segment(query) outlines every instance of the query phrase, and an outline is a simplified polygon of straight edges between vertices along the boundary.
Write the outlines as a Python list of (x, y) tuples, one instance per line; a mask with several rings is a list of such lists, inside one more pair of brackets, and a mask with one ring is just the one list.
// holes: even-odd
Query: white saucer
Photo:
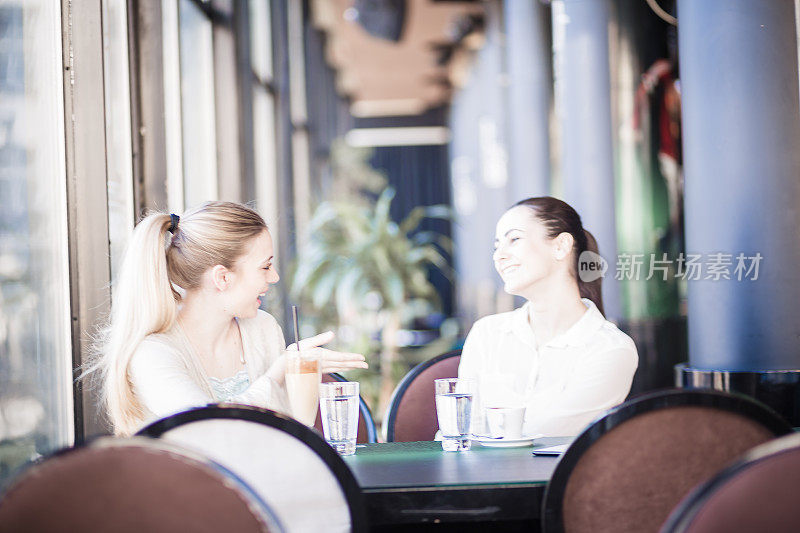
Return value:
[(536, 438), (539, 438), (543, 435), (539, 434), (540, 435), (527, 436), (523, 436), (519, 438), (510, 439), (508, 438), (491, 438), (484, 436), (473, 435), (470, 439), (479, 443), (483, 446), (492, 447), (520, 447), (531, 446)]

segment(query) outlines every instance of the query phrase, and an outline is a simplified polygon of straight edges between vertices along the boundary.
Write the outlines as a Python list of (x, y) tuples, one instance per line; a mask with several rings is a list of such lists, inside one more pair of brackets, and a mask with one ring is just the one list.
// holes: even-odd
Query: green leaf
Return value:
[(390, 215), (390, 211), (391, 203), (395, 195), (395, 190), (391, 187), (387, 187), (380, 195), (375, 205), (374, 214), (374, 219), (373, 227), (376, 234), (382, 233), (386, 230), (386, 226), (391, 222)]
[(395, 273), (390, 273), (384, 280), (385, 289), (387, 300), (390, 308), (396, 308), (402, 305), (405, 292), (404, 284), (401, 278)]
[(433, 231), (422, 231), (417, 233), (412, 237), (412, 241), (417, 244), (423, 245), (426, 244), (434, 243), (440, 246), (447, 253), (452, 254), (454, 247), (452, 239), (446, 235)]
[(454, 215), (453, 209), (449, 205), (443, 204), (437, 204), (433, 205), (424, 207), (425, 213), (425, 218), (433, 218), (447, 220), (452, 220)]
[(310, 287), (313, 305), (316, 309), (320, 309), (324, 306), (331, 304), (333, 299), (335, 287), (341, 276), (337, 269), (330, 269), (318, 278), (315, 284)]
[(417, 228), (425, 216), (425, 208), (422, 206), (417, 206), (412, 209), (401, 223), (400, 228), (401, 233), (408, 234)]

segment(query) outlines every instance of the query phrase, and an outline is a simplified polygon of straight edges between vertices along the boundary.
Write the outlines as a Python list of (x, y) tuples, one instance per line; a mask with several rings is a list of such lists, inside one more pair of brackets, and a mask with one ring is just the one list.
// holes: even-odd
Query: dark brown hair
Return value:
[(578, 274), (578, 261), (581, 253), (588, 251), (599, 253), (596, 240), (590, 232), (583, 228), (581, 219), (577, 212), (568, 204), (558, 199), (548, 196), (544, 197), (533, 197), (518, 202), (511, 207), (524, 206), (530, 208), (537, 219), (543, 223), (547, 231), (548, 238), (552, 239), (563, 233), (569, 233), (573, 238), (573, 249), (572, 272), (576, 279), (581, 297), (590, 299), (602, 313), (604, 312), (602, 300), (601, 284), (602, 278), (589, 282), (584, 282)]

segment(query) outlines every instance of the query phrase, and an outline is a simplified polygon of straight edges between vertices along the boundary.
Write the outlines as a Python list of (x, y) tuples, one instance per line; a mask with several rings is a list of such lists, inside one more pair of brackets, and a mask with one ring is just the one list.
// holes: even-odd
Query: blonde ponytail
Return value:
[(177, 321), (180, 292), (175, 289), (190, 290), (198, 287), (203, 273), (217, 263), (231, 269), (251, 239), (268, 228), (258, 213), (244, 205), (228, 202), (208, 202), (179, 216), (155, 213), (143, 219), (134, 230), (117, 279), (114, 284), (111, 317), (95, 344), (95, 363), (89, 366), (83, 377), (96, 372), (101, 382), (102, 399), (116, 435), (131, 435), (144, 423), (145, 411), (137, 398), (128, 374), (130, 362), (139, 345), (148, 335), (167, 332)]
[(143, 419), (143, 411), (133, 392), (128, 375), (128, 367), (134, 352), (147, 335), (166, 331), (173, 326), (177, 316), (177, 303), (168, 275), (166, 255), (168, 232), (171, 220), (169, 215), (159, 213), (150, 215), (141, 221), (135, 228), (113, 291), (113, 301), (110, 324), (106, 331), (100, 367), (103, 385), (103, 399), (116, 434), (128, 435), (134, 432), (139, 422)]

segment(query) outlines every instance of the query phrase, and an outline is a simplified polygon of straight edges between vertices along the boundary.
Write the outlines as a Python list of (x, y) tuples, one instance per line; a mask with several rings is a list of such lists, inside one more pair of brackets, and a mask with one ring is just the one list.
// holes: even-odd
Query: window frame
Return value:
[[(67, 222), (72, 336), (72, 366), (75, 378), (90, 359), (93, 332), (110, 310), (110, 277), (107, 181), (107, 162), (105, 148), (105, 89), (103, 81), (103, 55), (102, 8), (101, 3), (62, 1), (62, 51), (63, 55)], [(97, 388), (84, 387), (84, 381), (73, 379), (74, 441), (79, 444), (89, 435), (108, 432), (99, 411)], [(102, 157), (98, 157), (97, 146), (103, 146)]]

